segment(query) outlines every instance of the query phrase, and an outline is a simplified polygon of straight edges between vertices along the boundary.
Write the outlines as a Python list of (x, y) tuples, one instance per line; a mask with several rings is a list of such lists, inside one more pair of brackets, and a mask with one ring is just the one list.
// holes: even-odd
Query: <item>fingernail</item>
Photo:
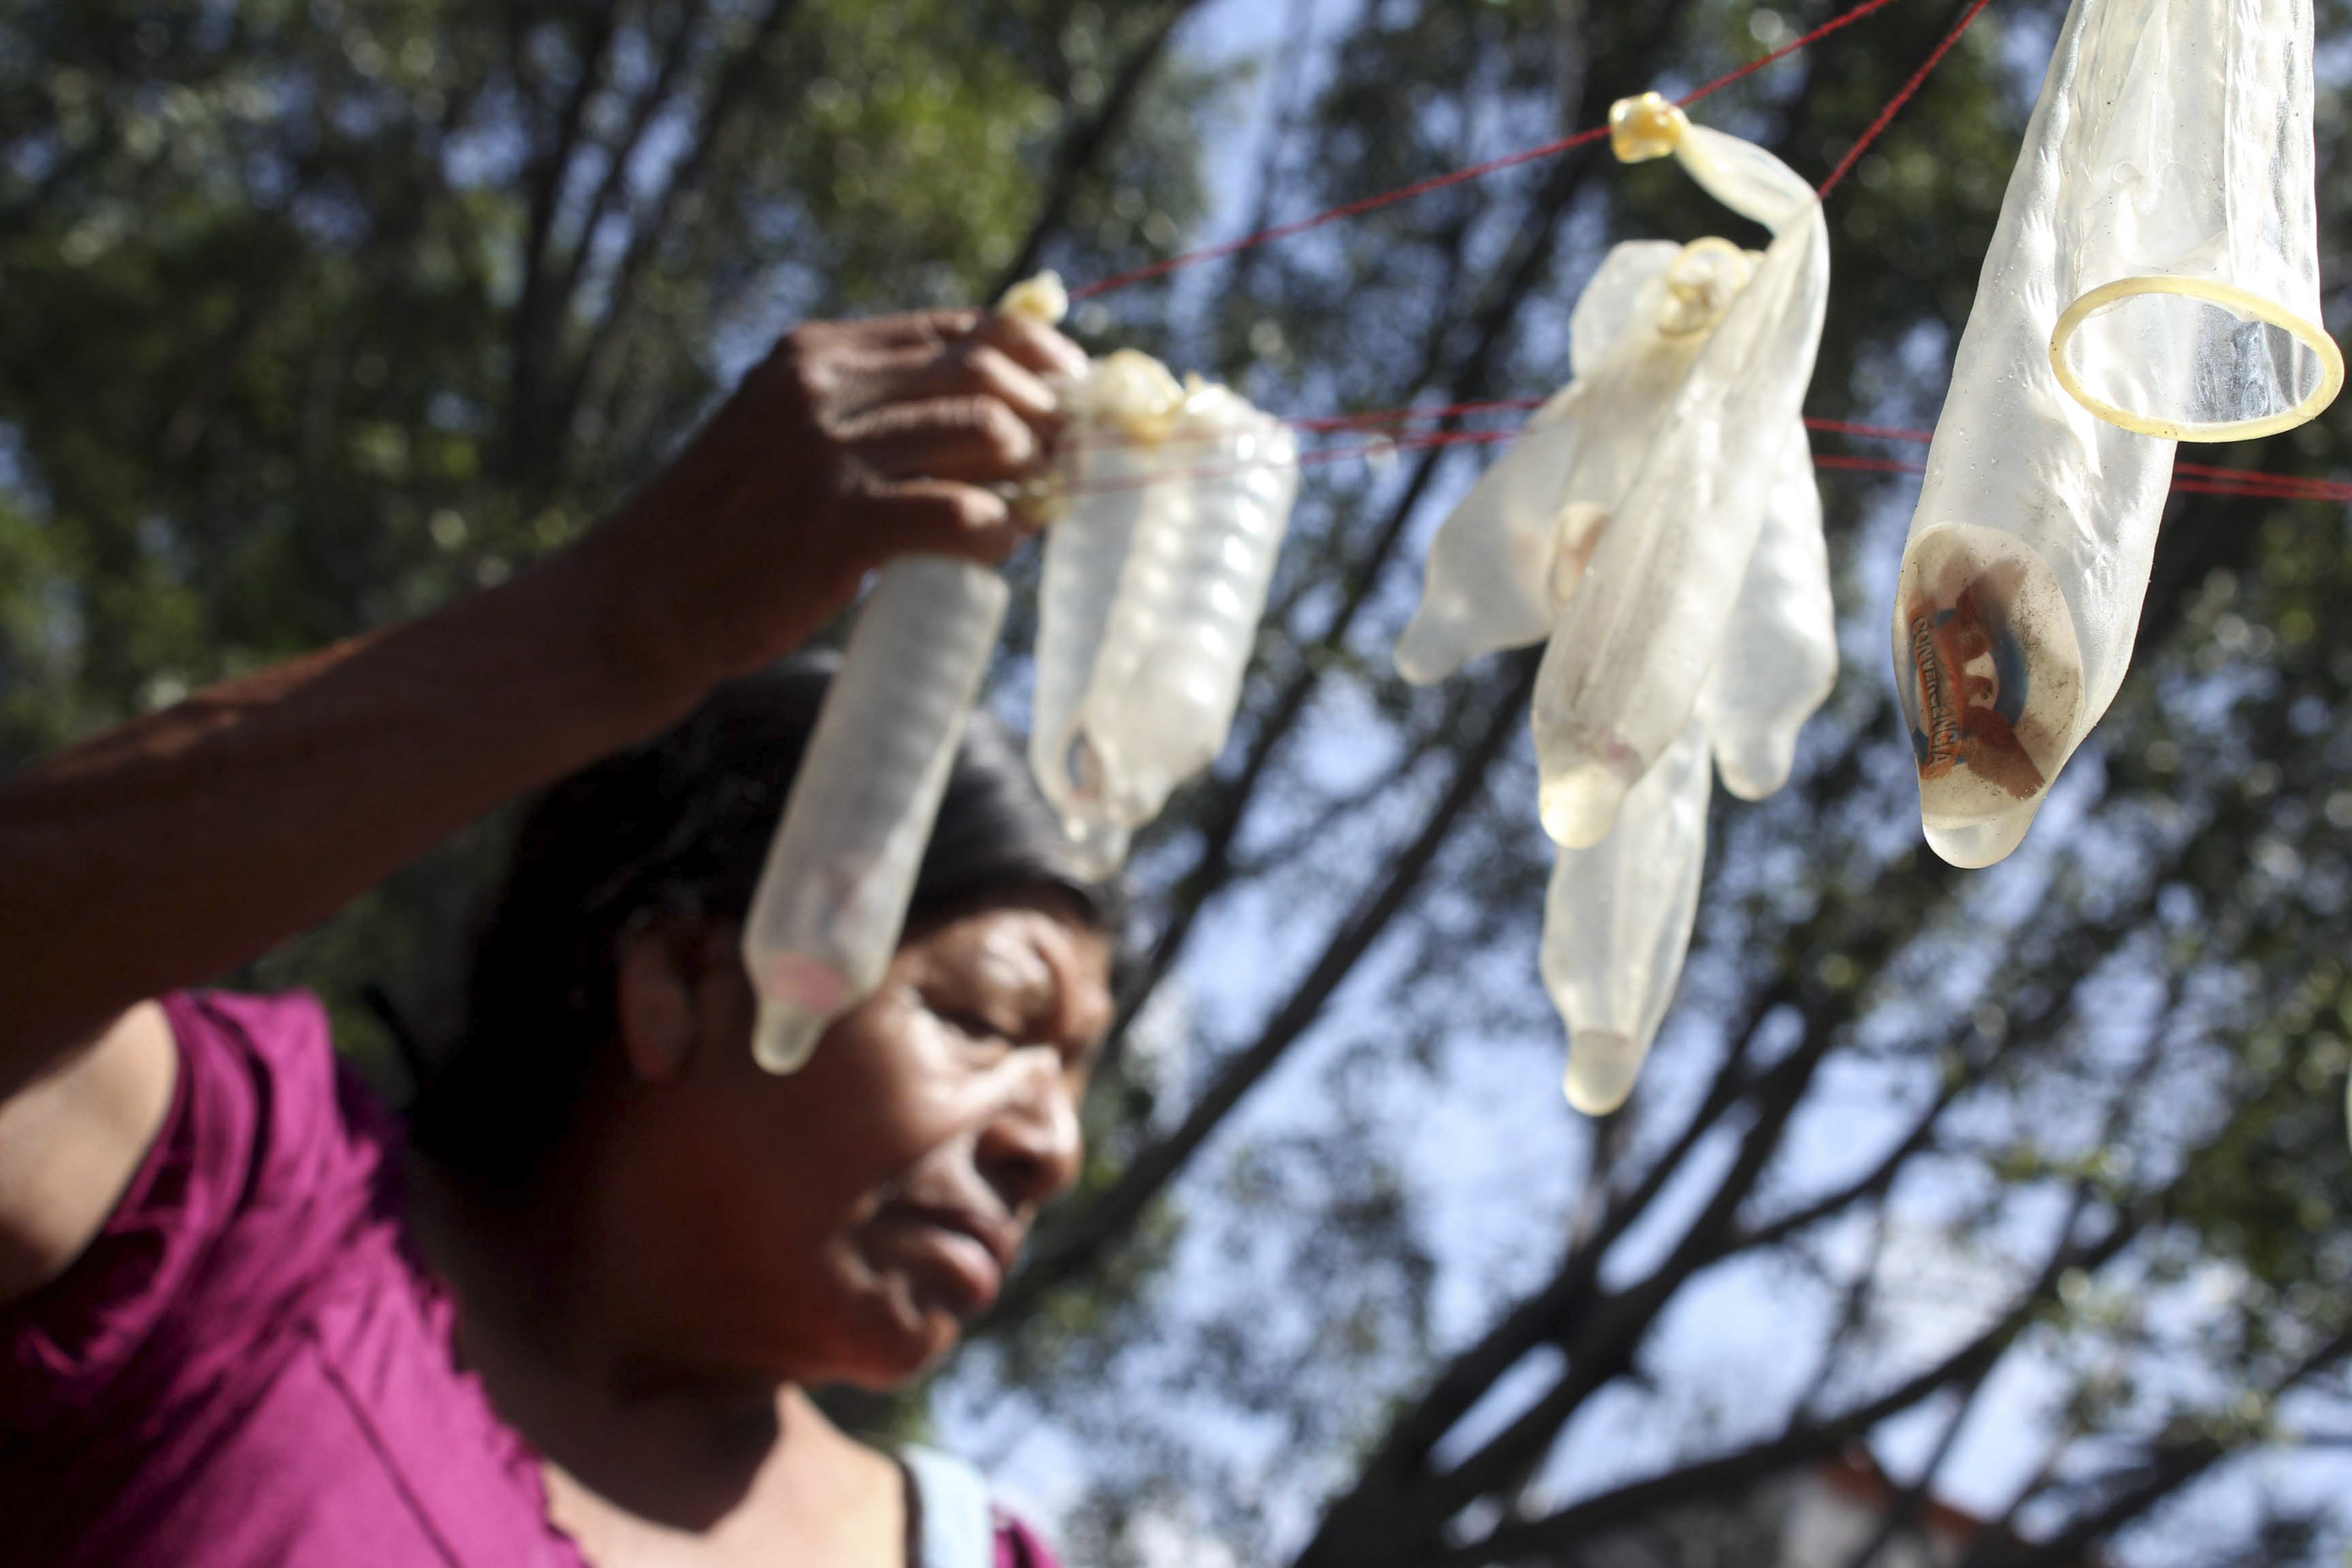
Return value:
[(1072, 377), (1082, 375), (1087, 370), (1088, 362), (1086, 353), (1066, 337), (1055, 331), (1049, 335), (1055, 355)]

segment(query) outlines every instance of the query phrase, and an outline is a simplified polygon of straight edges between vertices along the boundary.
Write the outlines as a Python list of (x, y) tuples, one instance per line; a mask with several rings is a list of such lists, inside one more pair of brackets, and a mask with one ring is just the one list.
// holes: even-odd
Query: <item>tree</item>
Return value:
[[(1849, 668), (1780, 798), (1717, 808), (1702, 938), (1650, 1075), (1626, 1113), (1588, 1127), (1551, 1095), (1560, 1042), (1533, 973), (1545, 857), (1522, 719), (1532, 665), (1507, 658), (1423, 693), (1387, 674), (1427, 534), (1478, 459), (1439, 449), (1398, 467), (1318, 467), (1305, 489), (1233, 748), (1140, 847), (1146, 961), (1094, 1121), (1091, 1170), (982, 1342), (931, 1391), (935, 1417), (1027, 1475), (1065, 1475), (1080, 1560), (1136, 1561), (1172, 1531), (1218, 1538), (1241, 1562), (1369, 1567), (1580, 1562), (1611, 1539), (1746, 1509), (1773, 1482), (1863, 1444), (1899, 1479), (1883, 1549), (1956, 1477), (1999, 1488), (1977, 1563), (2076, 1563), (2111, 1538), (2126, 1562), (2322, 1562), (2348, 1528), (2339, 1497), (2309, 1480), (2352, 1426), (2352, 1175), (2340, 1110), (2352, 1008), (2347, 536), (2340, 513), (2208, 496), (2175, 501), (2131, 682), (2019, 856), (1990, 873), (1952, 873), (1924, 852), (1885, 688), (1884, 612), (1909, 495), (1903, 479), (1825, 474)], [(1340, 17), (1292, 0), (1255, 100), (1200, 60), (1217, 17), (1184, 5), (643, 3), (600, 6), (249, 5), (216, 12), (33, 4), (0, 24), (0, 747), (15, 758), (213, 674), (432, 603), (567, 537), (654, 461), (768, 328), (795, 313), (977, 297), (1032, 258), (1096, 279), (1176, 247), (1208, 209), (1200, 135), (1265, 100), (1266, 121), (1221, 142), (1255, 177), (1234, 205), (1253, 228), (1597, 122), (1621, 91), (1696, 83), (1829, 16), (1832, 6), (1392, 0)], [(1728, 226), (1677, 174), (1578, 153), (1439, 192), (1087, 307), (1078, 330), (1239, 377), (1265, 406), (1314, 414), (1548, 392), (1564, 374), (1567, 309), (1607, 243)], [(1809, 411), (1915, 426), (1933, 414), (2055, 12), (2045, 0), (1994, 6), (1832, 201), (1833, 311)], [(1955, 8), (1906, 0), (1700, 109), (1822, 174), (1954, 17)], [(454, 949), (481, 846), (464, 843), (269, 963), (327, 990), (355, 1031), (362, 982), (426, 1003)], [(2326, 275), (2346, 276), (2344, 104), (2327, 83), (2321, 122)], [(2343, 413), (2220, 461), (2317, 474), (2343, 464)], [(1996, 1464), (1987, 1434), (2045, 1447)]]
[[(1119, 73), (1155, 57), (1182, 4), (1102, 12), (1070, 0), (989, 7), (751, 0), (459, 6), (375, 0), (189, 7), (113, 1), (16, 6), (0, 24), (0, 264), (8, 308), (0, 314), (0, 596), (1, 766), (230, 672), (431, 606), (569, 539), (646, 475), (740, 364), (794, 317), (971, 300), (1049, 224), (1087, 267), (1117, 267), (1195, 214), (1201, 186), (1181, 147), (1213, 96), (1209, 78), (1174, 69), (1146, 114)], [(271, 961), (267, 977), (322, 984), (349, 1039), (382, 1045), (357, 991), (382, 979), (427, 1014), (448, 994), (454, 943), (486, 858), (469, 839)], [(1092, 154), (1040, 197), (1038, 174), (1119, 132), (1122, 163)]]

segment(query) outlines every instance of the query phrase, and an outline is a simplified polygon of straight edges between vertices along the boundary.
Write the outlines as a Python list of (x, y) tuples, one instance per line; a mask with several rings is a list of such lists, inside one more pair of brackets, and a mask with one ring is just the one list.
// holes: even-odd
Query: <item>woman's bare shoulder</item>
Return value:
[(134, 1005), (78, 1048), (69, 1050), (45, 1072), (0, 1101), (0, 1305), (21, 1299), (64, 1273), (101, 1229), (157, 1135), (171, 1108), (178, 1059), (170, 1026), (161, 1006), (151, 1001)]

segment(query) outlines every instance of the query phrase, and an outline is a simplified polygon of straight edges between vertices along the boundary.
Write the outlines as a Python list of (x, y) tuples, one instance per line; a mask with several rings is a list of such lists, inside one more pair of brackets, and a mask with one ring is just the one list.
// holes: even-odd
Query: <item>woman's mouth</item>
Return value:
[(898, 1206), (888, 1216), (889, 1227), (898, 1237), (908, 1259), (960, 1316), (970, 1317), (985, 1310), (998, 1297), (1019, 1247), (1017, 1228), (1004, 1221), (960, 1210), (908, 1205)]

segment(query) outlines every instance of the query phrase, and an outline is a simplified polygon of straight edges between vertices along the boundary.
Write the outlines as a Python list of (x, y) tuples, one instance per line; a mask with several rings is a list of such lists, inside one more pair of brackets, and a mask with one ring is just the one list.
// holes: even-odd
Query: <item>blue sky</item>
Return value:
[[(1436, 1333), (1454, 1344), (1484, 1328), (1511, 1289), (1533, 1284), (1546, 1259), (1527, 1248), (1530, 1225), (1553, 1215), (1563, 1226), (1580, 1191), (1583, 1128), (1558, 1093), (1562, 1039), (1546, 1031), (1479, 1052), (1449, 1052), (1437, 1081), (1380, 1116), (1413, 1179), (1416, 1221), (1439, 1258)], [(1803, 1394), (1807, 1366), (1786, 1352), (1794, 1316), (1822, 1310), (1762, 1266), (1720, 1269), (1678, 1300), (1651, 1348), (1696, 1397), (1779, 1409)], [(1215, 1171), (1257, 1140), (1315, 1118), (1354, 1037), (1383, 1022), (1349, 997), (1377, 988), (1359, 980), (1200, 1158), (1182, 1188), (1192, 1223), (1170, 1279), (1171, 1302), (1209, 1312), (1254, 1289), (1214, 1209)], [(1974, 1512), (1998, 1511), (2040, 1458), (2046, 1405), (2061, 1384), (2055, 1368), (2030, 1351), (2004, 1365), (1940, 1471), (1946, 1500)], [(1243, 897), (1226, 904), (1192, 945), (1179, 1008), (1194, 1018), (1250, 1015), (1297, 971), (1303, 937), (1289, 911)], [(946, 1431), (1052, 1516), (1070, 1504), (1091, 1457), (1036, 1412), (1008, 1407), (998, 1393), (950, 1387), (943, 1405)], [(1889, 1304), (1885, 1327), (1896, 1343), (1947, 1342), (1972, 1328), (2008, 1268), (1996, 1257), (1961, 1255), (1941, 1234), (1932, 1201), (1903, 1211), (1894, 1243), (1922, 1289)], [(1738, 1431), (1738, 1412), (1636, 1411), (1629, 1402), (1622, 1421), (1588, 1422), (1546, 1478), (1568, 1496), (1668, 1461), (1697, 1415)], [(1864, 1072), (1838, 1086), (1835, 1126), (1812, 1124), (1797, 1138), (1790, 1178), (1801, 1185), (1838, 1180), (1901, 1124), (1903, 1107)], [(1862, 668), (1885, 667), (1883, 596), (1890, 592), (1913, 494), (1897, 487), (1866, 516), (1856, 557), (1871, 602), (1842, 604), (1845, 658)], [(1241, 232), (1270, 108), (1260, 74), (1203, 152), (1216, 203), (1190, 247)], [(1185, 26), (1180, 47), (1207, 63), (1264, 60), (1295, 24), (1292, 5), (1267, 0), (1213, 0)], [(1280, 1435), (1206, 1401), (1187, 1413), (1201, 1441), (1273, 1459)], [(1301, 766), (1337, 773), (1363, 763), (1349, 752), (1345, 703), (1325, 715)], [(1932, 1411), (1882, 1431), (1878, 1451), (1898, 1472), (1925, 1456), (1937, 1433)], [(2050, 37), (2036, 27), (1999, 34), (2022, 92), (2037, 87)], [(1668, 1099), (1688, 1091), (1699, 1063), (1678, 1056), (1671, 1026), (1645, 1093)], [(1628, 1250), (1664, 1246), (1704, 1189), (1693, 1179)], [(1318, 47), (1344, 33), (1359, 11), (1353, 0), (1307, 0)], [(2315, 1463), (2259, 1460), (2261, 1471), (2294, 1490), (2329, 1484)], [(2028, 906), (2043, 874), (2030, 853), (1998, 876)], [(1178, 1520), (1169, 1524), (1169, 1561), (1214, 1562)], [(1907, 355), (1930, 385), (1944, 374), (1949, 345), (1936, 341)], [(1473, 468), (1456, 464), (1452, 489), (1432, 497), (1419, 529), (1424, 539)], [(2066, 790), (2053, 801), (2041, 843), (2061, 838), (2072, 805)], [(1274, 1499), (1276, 1515), (1307, 1526), (1311, 1498)], [(1918, 422), (1934, 414), (1929, 406), (1853, 412)], [(1190, 1065), (1179, 1048), (1168, 1066), (1181, 1102)], [(1704, 1144), (1692, 1161), (1696, 1177), (1724, 1156), (1721, 1148)], [(1515, 1387), (1506, 1384), (1484, 1417), (1507, 1420)], [(2030, 1218), (2012, 1239), (2022, 1255), (2040, 1239)], [(1213, 266), (1187, 276), (1181, 287), (1213, 289)], [(1775, 14), (1757, 37), (1777, 44), (1787, 31)], [(2231, 1282), (2214, 1278), (2198, 1288), (2226, 1292)], [(1536, 986), (1530, 951), (1524, 984)]]

